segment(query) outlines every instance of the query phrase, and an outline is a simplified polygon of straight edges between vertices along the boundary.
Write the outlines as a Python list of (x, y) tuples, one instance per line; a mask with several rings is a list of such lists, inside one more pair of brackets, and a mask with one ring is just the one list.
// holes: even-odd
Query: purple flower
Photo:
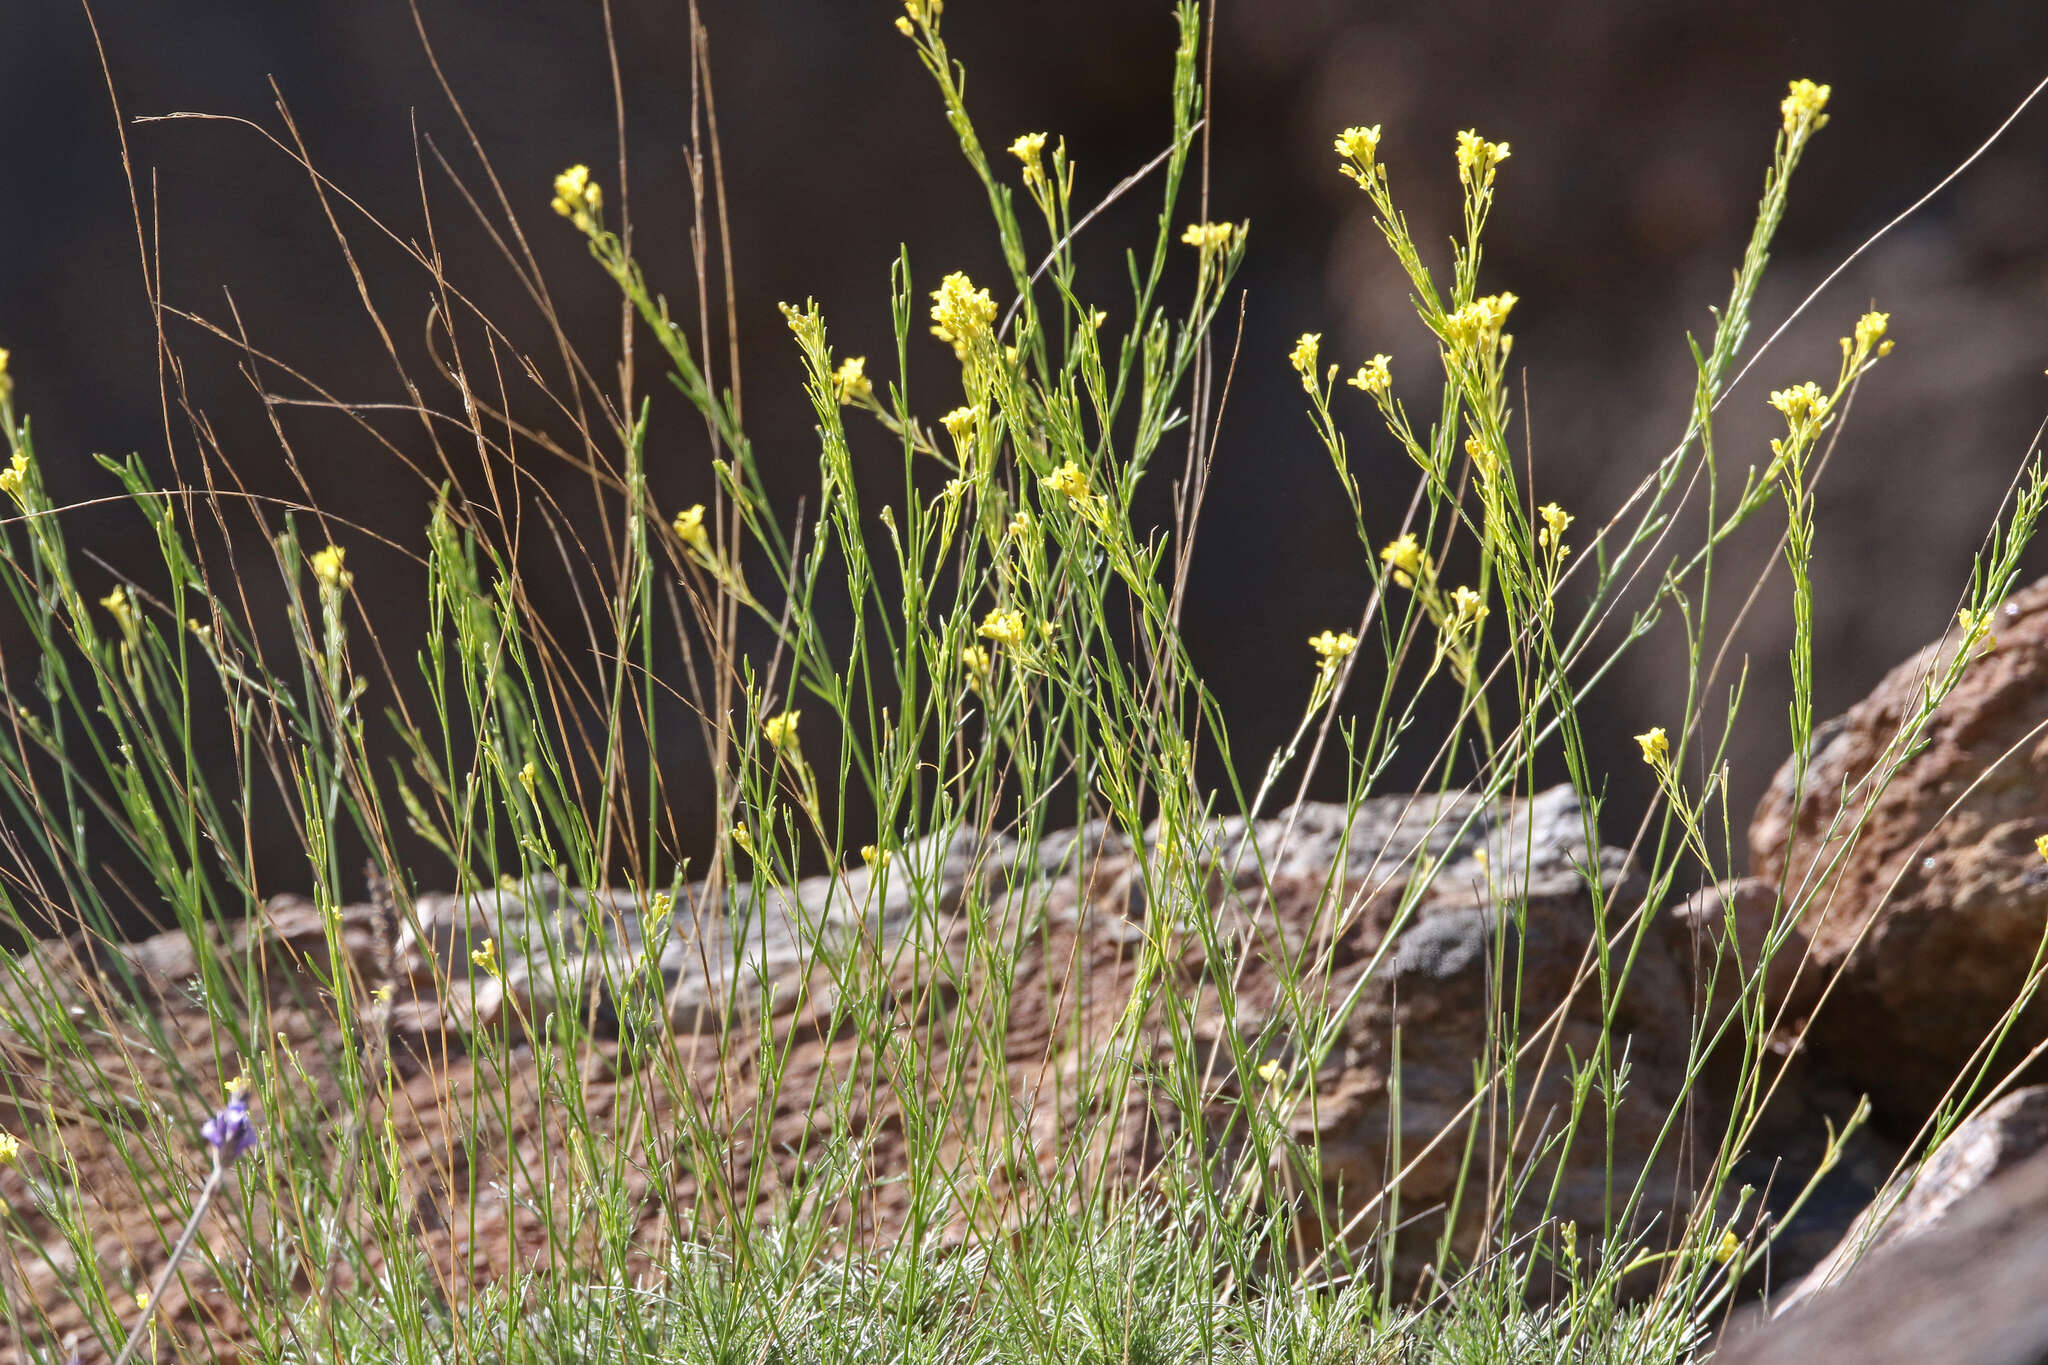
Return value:
[(257, 1146), (259, 1141), (250, 1116), (246, 1091), (237, 1089), (225, 1107), (203, 1124), (200, 1131), (204, 1140), (217, 1151), (220, 1163), (225, 1167)]

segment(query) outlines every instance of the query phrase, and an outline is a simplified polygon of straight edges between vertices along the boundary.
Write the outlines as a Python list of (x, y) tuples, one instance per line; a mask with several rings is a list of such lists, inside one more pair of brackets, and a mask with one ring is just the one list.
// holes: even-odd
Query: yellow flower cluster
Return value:
[(1050, 492), (1063, 494), (1077, 503), (1085, 502), (1089, 499), (1091, 491), (1088, 475), (1076, 462), (1069, 460), (1051, 473), (1040, 477), (1040, 487)]
[(844, 359), (834, 372), (832, 377), (835, 395), (842, 406), (871, 403), (874, 392), (872, 381), (865, 376), (865, 357), (849, 357)]
[(1655, 727), (1634, 737), (1640, 747), (1644, 761), (1653, 767), (1661, 769), (1668, 764), (1669, 742), (1663, 727)]
[(1562, 551), (1561, 536), (1575, 518), (1566, 512), (1554, 501), (1539, 508), (1539, 514), (1544, 523), (1544, 529), (1538, 532), (1538, 547), (1546, 547), (1556, 544)]
[(1473, 130), (1465, 130), (1458, 133), (1456, 154), (1461, 184), (1483, 188), (1491, 186), (1498, 165), (1510, 157), (1510, 145), (1504, 142), (1497, 143), (1484, 140)]
[(1791, 81), (1788, 95), (1780, 103), (1784, 132), (1788, 135), (1816, 132), (1827, 124), (1828, 116), (1823, 112), (1831, 93), (1831, 86), (1817, 84), (1808, 78)]
[(498, 975), (499, 969), (494, 938), (486, 937), (481, 942), (479, 947), (471, 951), (470, 958), (475, 967), (493, 976)]
[(1316, 373), (1321, 335), (1304, 333), (1298, 340), (1289, 357), (1290, 364), (1300, 375), (1304, 389), (1313, 394), (1316, 390)]
[(997, 307), (987, 290), (975, 288), (967, 275), (954, 271), (944, 278), (939, 289), (932, 291), (934, 305), (930, 313), (934, 324), (931, 330), (934, 336), (953, 345), (957, 358), (966, 361), (969, 345), (976, 340), (990, 336), (997, 313)]
[(1385, 172), (1376, 159), (1381, 136), (1380, 124), (1368, 127), (1356, 126), (1344, 129), (1335, 138), (1335, 150), (1351, 163), (1340, 166), (1341, 173), (1358, 182), (1363, 189), (1375, 178), (1384, 178)]
[(11, 1133), (0, 1132), (0, 1165), (12, 1166), (18, 1162), (22, 1146), (20, 1140)]
[(887, 866), (891, 860), (891, 855), (890, 851), (873, 844), (863, 845), (860, 851), (864, 863), (873, 866)]
[(977, 630), (978, 635), (1002, 645), (1014, 647), (1023, 643), (1027, 635), (1026, 621), (1022, 613), (1012, 609), (994, 609), (987, 614)]
[(1886, 357), (1894, 347), (1893, 341), (1884, 337), (1888, 328), (1889, 314), (1872, 311), (1862, 316), (1855, 326), (1853, 336), (1842, 338), (1841, 343), (1846, 369), (1860, 368), (1867, 359)]
[(1013, 536), (1022, 537), (1031, 534), (1036, 528), (1036, 519), (1028, 508), (1017, 510), (1008, 526), (1008, 533)]
[(1361, 390), (1376, 398), (1385, 397), (1390, 390), (1391, 381), (1390, 368), (1390, 356), (1377, 353), (1368, 364), (1361, 366), (1355, 374), (1346, 381), (1350, 386)]
[(1353, 161), (1369, 165), (1375, 160), (1381, 137), (1381, 124), (1368, 127), (1356, 126), (1345, 128), (1336, 137), (1334, 145), (1337, 152)]
[(982, 411), (976, 406), (962, 406), (949, 411), (941, 416), (941, 422), (956, 442), (965, 442), (971, 438), (980, 421)]
[(29, 461), (26, 454), (18, 451), (13, 457), (8, 468), (0, 473), (0, 492), (4, 492), (13, 497), (19, 502), (23, 500)]
[(1412, 588), (1422, 569), (1422, 554), (1414, 533), (1404, 533), (1381, 549), (1380, 558), (1389, 568), (1396, 583), (1403, 588)]
[(1225, 250), (1229, 247), (1236, 233), (1237, 225), (1229, 222), (1206, 222), (1187, 225), (1180, 239), (1182, 243), (1199, 248), (1205, 254)]
[(695, 504), (678, 513), (672, 523), (672, 528), (677, 536), (690, 548), (700, 553), (709, 553), (709, 538), (705, 523), (705, 508), (703, 504)]
[(531, 802), (536, 800), (536, 764), (531, 760), (527, 760), (516, 775), (517, 780)]
[(1022, 135), (1010, 144), (1007, 150), (1023, 164), (1023, 180), (1029, 185), (1045, 180), (1045, 174), (1042, 163), (1042, 156), (1048, 135), (1042, 132)]
[(1482, 356), (1490, 356), (1497, 346), (1504, 351), (1509, 343), (1502, 335), (1502, 330), (1509, 315), (1518, 300), (1511, 292), (1477, 298), (1453, 312), (1446, 320), (1447, 338), (1457, 349)]
[(114, 618), (124, 633), (132, 631), (137, 621), (135, 608), (122, 585), (116, 585), (108, 595), (100, 599), (100, 603)]
[(1460, 633), (1465, 628), (1482, 620), (1490, 613), (1480, 595), (1469, 586), (1461, 586), (1453, 590), (1451, 597), (1453, 616), (1451, 624), (1453, 634)]
[(800, 718), (800, 712), (792, 710), (766, 719), (763, 723), (763, 734), (770, 746), (778, 750), (790, 750), (796, 747), (798, 739), (797, 731)]
[(1958, 610), (1958, 624), (1964, 633), (1964, 648), (1980, 638), (1984, 641), (1984, 655), (1996, 651), (1997, 641), (1992, 629), (1994, 614), (1989, 610), (1979, 613), (1967, 608)]
[(310, 564), (315, 580), (323, 591), (335, 593), (345, 592), (353, 583), (353, 574), (344, 567), (345, 549), (331, 545), (311, 555)]
[(1356, 650), (1359, 641), (1352, 634), (1325, 630), (1317, 635), (1309, 638), (1308, 642), (1313, 651), (1320, 657), (1323, 672), (1333, 672), (1343, 660)]
[(1795, 430), (1819, 421), (1828, 413), (1829, 399), (1812, 380), (1795, 387), (1771, 392), (1769, 404), (1784, 415)]
[(978, 691), (990, 673), (992, 660), (987, 648), (977, 644), (969, 644), (962, 648), (959, 655), (960, 661), (967, 674), (967, 680), (970, 687)]
[(554, 180), (554, 196), (551, 206), (556, 213), (571, 220), (578, 229), (588, 233), (595, 230), (598, 214), (602, 207), (602, 189), (591, 180), (587, 165), (578, 164), (559, 174)]

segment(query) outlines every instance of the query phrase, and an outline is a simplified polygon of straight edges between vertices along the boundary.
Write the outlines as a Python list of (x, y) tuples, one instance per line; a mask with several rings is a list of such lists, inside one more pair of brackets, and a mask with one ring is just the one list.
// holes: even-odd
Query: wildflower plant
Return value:
[[(1434, 267), (1402, 215), (1377, 124), (1334, 137), (1438, 358), (1426, 378), (1310, 331), (1264, 365), (1300, 399), (1350, 511), (1370, 588), (1282, 661), (1302, 705), (1288, 742), (1248, 767), (1180, 625), (1220, 398), (1212, 330), (1253, 236), (1183, 193), (1204, 120), (1199, 7), (1176, 3), (1164, 150), (1119, 190), (1157, 203), (1117, 297), (1085, 293), (1075, 148), (1050, 131), (983, 140), (938, 0), (908, 0), (894, 17), (979, 186), (1002, 266), (982, 279), (900, 253), (889, 269), (894, 354), (844, 355), (814, 301), (781, 308), (816, 443), (817, 485), (796, 510), (772, 497), (703, 298), (673, 305), (644, 271), (604, 169), (577, 163), (531, 195), (623, 301), (674, 387), (652, 397), (579, 355), (505, 366), (500, 331), (446, 303), (447, 371), (468, 435), (493, 467), (545, 454), (586, 474), (601, 512), (596, 535), (547, 569), (576, 588), (586, 639), (555, 635), (533, 607), (528, 495), (445, 484), (421, 507), (428, 630), (411, 642), (376, 633), (384, 564), (342, 525), (250, 510), (287, 604), (282, 635), (210, 549), (227, 456), (194, 424), (203, 480), (162, 488), (141, 459), (103, 460), (162, 551), (153, 580), (108, 583), (68, 546), (0, 351), (0, 574), (36, 655), (7, 676), (0, 793), (10, 812), (0, 914), (115, 944), (132, 896), (198, 946), (177, 1036), (143, 991), (64, 974), (52, 952), (8, 954), (0, 1012), (43, 1067), (13, 1074), (0, 1156), (78, 1267), (64, 1288), (107, 1353), (139, 1351), (182, 1276), (257, 1359), (1420, 1359), (1513, 1335), (1529, 1358), (1683, 1359), (1778, 1233), (1731, 1184), (1775, 1077), (1761, 979), (1815, 887), (1786, 887), (1760, 960), (1729, 961), (1738, 1007), (1697, 1021), (1686, 1076), (1733, 1050), (1741, 1080), (1687, 1218), (1645, 1228), (1646, 1181), (1609, 1167), (1602, 1226), (1552, 1219), (1565, 1152), (1618, 1131), (1630, 1064), (1613, 1022), (1652, 919), (1589, 882), (1595, 930), (1581, 982), (1605, 1020), (1548, 1138), (1530, 1143), (1518, 962), (1493, 938), (1491, 1018), (1468, 1106), (1442, 1132), (1469, 1178), (1429, 1232), (1403, 1216), (1399, 1142), (1376, 1192), (1331, 1189), (1313, 1122), (1342, 1029), (1435, 877), (1497, 803), (1532, 794), (1538, 757), (1563, 759), (1596, 849), (1605, 813), (1584, 727), (1620, 655), (1657, 631), (1692, 661), (1692, 687), (1639, 742), (1657, 797), (1631, 845), (1656, 906), (1726, 859), (1720, 759), (1740, 696), (1707, 661), (1715, 553), (1740, 527), (1780, 505), (1795, 605), (1793, 752), (1811, 740), (1815, 488), (1859, 386), (1893, 345), (1885, 313), (1854, 323), (1834, 379), (1771, 392), (1786, 429), (1728, 494), (1714, 435), (1793, 173), (1826, 118), (1827, 86), (1789, 87), (1749, 249), (1703, 344), (1681, 436), (1617, 510), (1560, 497), (1541, 458), (1514, 455), (1514, 295), (1484, 268), (1490, 216), (1515, 190), (1511, 147), (1467, 129), (1426, 173), (1458, 186), (1461, 231)], [(1351, 811), (1419, 750), (1449, 826), (1381, 856), (1395, 919), (1342, 990), (1333, 966), (1364, 906), (1334, 877), (1300, 938), (1218, 899), (1218, 882), (1274, 900), (1277, 850), (1248, 839), (1219, 864), (1220, 816), (1289, 816), (1316, 771), (1342, 770)], [(2048, 492), (2033, 464), (1977, 564), (1952, 651), (1870, 782), (1896, 777), (1935, 708), (1982, 654)], [(1084, 845), (1044, 837), (1071, 825), (1133, 846), (1115, 971), (1075, 967), (1071, 990), (1051, 986), (1060, 877), (1087, 886)], [(289, 812), (312, 932), (282, 965), (262, 932), (235, 932), (269, 896), (242, 814), (259, 799)], [(162, 1214), (132, 1284), (115, 1285), (77, 1171), (82, 1160)], [(1411, 501), (1360, 489), (1346, 431), (1363, 415), (1413, 462)], [(1403, 1238), (1434, 1238), (1441, 1294), (1399, 1305), (1389, 1275)], [(426, 978), (449, 1011), (404, 1073), (393, 1040)], [(1527, 927), (1512, 850), (1486, 845), (1473, 860), (1500, 913)], [(1174, 468), (1173, 526), (1143, 525), (1135, 496), (1162, 454)], [(148, 877), (116, 898), (86, 829), (102, 830)], [(15, 1337), (48, 1345), (48, 1315), (10, 1290), (0, 1301)], [(228, 717), (225, 772), (199, 754), (204, 708)], [(1540, 1265), (1564, 1276), (1557, 1311), (1526, 1311)], [(711, 829), (676, 828), (689, 785), (704, 787)], [(470, 909), (459, 932), (421, 910), (436, 889)], [(1448, 733), (1420, 735), (1424, 697), (1457, 703)], [(1667, 548), (1682, 512), (1706, 527), (1696, 549)], [(1043, 1054), (1019, 1055), (1025, 1011), (1045, 1021)], [(691, 731), (705, 764), (685, 777), (671, 758)], [(1271, 998), (1240, 998), (1253, 963), (1270, 974)], [(412, 258), (445, 299), (441, 260)], [(695, 278), (719, 276), (700, 232)], [(523, 425), (528, 402), (567, 427)], [(796, 969), (769, 980), (770, 944)]]

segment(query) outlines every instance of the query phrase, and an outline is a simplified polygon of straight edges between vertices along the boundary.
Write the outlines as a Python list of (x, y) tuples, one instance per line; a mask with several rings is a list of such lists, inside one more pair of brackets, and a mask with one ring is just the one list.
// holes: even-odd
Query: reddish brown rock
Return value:
[[(2048, 823), (2048, 580), (2022, 590), (1995, 612), (1996, 647), (1968, 662), (1959, 684), (1926, 725), (1915, 752), (1902, 750), (1899, 737), (1919, 712), (1928, 684), (1952, 663), (1962, 642), (1956, 629), (1892, 670), (1871, 695), (1816, 732), (1803, 783), (1789, 760), (1761, 802), (1750, 830), (1752, 876), (1793, 895), (1811, 951), (1800, 989), (1833, 984), (1805, 1037), (1818, 1065), (1869, 1094), (1881, 1120), (1908, 1131), (1931, 1113), (2021, 991), (2048, 924), (2048, 866), (2033, 845)], [(2048, 1000), (2033, 1001), (2000, 1056), (2008, 1065), (2048, 1034)]]

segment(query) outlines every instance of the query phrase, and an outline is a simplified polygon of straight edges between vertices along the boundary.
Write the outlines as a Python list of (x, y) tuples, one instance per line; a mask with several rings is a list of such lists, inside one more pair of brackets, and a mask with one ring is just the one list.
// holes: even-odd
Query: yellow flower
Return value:
[(905, 7), (909, 19), (928, 24), (939, 16), (943, 9), (943, 0), (905, 0)]
[(946, 413), (939, 419), (956, 442), (964, 442), (971, 437), (980, 419), (980, 408), (971, 406), (961, 406)]
[(1009, 609), (994, 609), (987, 614), (977, 630), (977, 635), (1004, 645), (1013, 647), (1022, 644), (1027, 637), (1026, 620), (1021, 612)]
[[(22, 1143), (12, 1133), (0, 1132), (0, 1165), (15, 1165), (19, 1159)], [(4, 352), (0, 352), (0, 356), (4, 356)]]
[(1504, 342), (1501, 333), (1508, 316), (1518, 300), (1511, 292), (1476, 299), (1460, 308), (1447, 319), (1448, 340), (1461, 349), (1487, 354)]
[(1008, 533), (1013, 536), (1022, 537), (1030, 534), (1037, 528), (1035, 519), (1029, 508), (1024, 508), (1015, 513), (1008, 525)]
[(1888, 327), (1889, 314), (1872, 311), (1862, 316), (1855, 326), (1853, 338), (1842, 338), (1843, 355), (1859, 362), (1874, 351), (1879, 358), (1889, 355), (1894, 343), (1884, 337)]
[(311, 569), (316, 581), (323, 590), (336, 593), (344, 592), (352, 585), (353, 575), (344, 568), (345, 549), (331, 545), (312, 554), (310, 561)]
[(1965, 646), (1981, 637), (1985, 644), (1984, 653), (1989, 654), (1997, 649), (1996, 637), (1992, 633), (1993, 613), (1989, 611), (1978, 613), (1965, 608), (1958, 611), (1957, 621), (1965, 636)]
[(2044, 860), (2048, 860), (2048, 833), (2037, 837), (2035, 847)]
[(13, 457), (8, 468), (0, 473), (0, 491), (9, 494), (19, 502), (23, 499), (26, 476), (29, 466), (29, 460), (25, 453), (17, 452)]
[(1475, 130), (1465, 130), (1458, 133), (1456, 154), (1461, 184), (1472, 185), (1476, 183), (1482, 188), (1491, 184), (1497, 166), (1510, 156), (1510, 144), (1489, 142), (1479, 137)]
[(1257, 1070), (1258, 1076), (1269, 1085), (1275, 1085), (1285, 1080), (1287, 1073), (1286, 1069), (1277, 1059), (1268, 1059), (1259, 1066)]
[(1566, 512), (1554, 501), (1538, 509), (1545, 526), (1538, 534), (1539, 547), (1561, 543), (1561, 536), (1575, 518)]
[(1108, 319), (1107, 311), (1097, 308), (1090, 308), (1087, 312), (1084, 319), (1091, 330), (1099, 331)]
[(843, 407), (872, 400), (874, 392), (872, 382), (864, 375), (865, 357), (848, 357), (842, 361), (833, 374), (833, 386), (838, 401)]
[(1319, 352), (1320, 334), (1303, 333), (1289, 356), (1290, 365), (1300, 374), (1304, 390), (1313, 393), (1316, 388), (1315, 378)]
[(1795, 387), (1771, 392), (1769, 400), (1770, 405), (1786, 417), (1790, 430), (1795, 437), (1809, 436), (1826, 416), (1830, 406), (1830, 400), (1813, 381), (1808, 381)]
[(898, 31), (908, 37), (915, 32), (909, 18), (900, 15), (895, 21), (894, 25)]
[(0, 348), (0, 398), (5, 398), (12, 389), (12, 381), (7, 372), (7, 365), (9, 357), (9, 351), (4, 348)]
[(4, 376), (7, 372), (8, 364), (10, 353), (6, 348), (0, 348), (0, 376)]
[(970, 644), (961, 648), (960, 661), (968, 676), (969, 685), (978, 689), (982, 681), (986, 679), (991, 669), (991, 657), (986, 648), (977, 644)]
[(518, 782), (525, 791), (530, 802), (536, 799), (536, 768), (534, 762), (529, 759), (516, 774)]
[(1713, 1259), (1719, 1264), (1725, 1264), (1732, 1260), (1741, 1251), (1741, 1242), (1731, 1228), (1724, 1231), (1712, 1252)]
[(1198, 248), (1205, 254), (1226, 249), (1230, 246), (1236, 230), (1236, 224), (1228, 222), (1191, 223), (1184, 231), (1179, 241)]
[(588, 166), (579, 164), (559, 174), (554, 180), (554, 196), (551, 206), (556, 213), (571, 220), (578, 228), (588, 232), (595, 227), (595, 214), (602, 208), (602, 193), (600, 187), (591, 181)]
[(1391, 382), (1389, 356), (1385, 354), (1376, 354), (1370, 362), (1362, 367), (1346, 382), (1351, 386), (1361, 390), (1377, 398), (1385, 396), (1389, 391)]
[(1640, 747), (1644, 761), (1653, 767), (1663, 767), (1668, 760), (1669, 744), (1666, 733), (1662, 727), (1655, 727), (1634, 737)]
[(1074, 461), (1068, 460), (1053, 472), (1040, 477), (1040, 486), (1051, 492), (1062, 493), (1076, 502), (1084, 502), (1090, 497), (1090, 485), (1087, 473)]
[(944, 278), (939, 289), (932, 291), (934, 305), (931, 312), (933, 336), (953, 345), (957, 356), (964, 361), (972, 341), (990, 336), (997, 313), (997, 307), (986, 289), (976, 289), (965, 273), (953, 272)]
[(117, 585), (108, 595), (100, 599), (100, 604), (113, 615), (117, 623), (124, 632), (132, 630), (136, 622), (136, 615), (134, 607), (126, 593), (125, 586)]
[(1335, 138), (1335, 150), (1341, 155), (1365, 166), (1370, 166), (1374, 163), (1381, 138), (1381, 125), (1374, 125), (1369, 127), (1355, 126), (1344, 129)]
[(1008, 146), (1007, 150), (1023, 164), (1023, 180), (1029, 185), (1045, 180), (1045, 174), (1041, 160), (1048, 134), (1040, 132), (1021, 135)]
[(873, 844), (863, 845), (860, 851), (863, 862), (869, 865), (887, 866), (891, 860), (891, 855), (890, 851)]
[(649, 904), (648, 917), (655, 919), (668, 917), (673, 911), (673, 898), (669, 893), (657, 891), (651, 894)]
[(791, 710), (769, 718), (763, 722), (763, 734), (770, 745), (779, 750), (795, 749), (797, 742), (797, 732), (800, 715), (797, 711)]
[(1320, 656), (1325, 672), (1334, 670), (1339, 663), (1355, 651), (1358, 643), (1357, 639), (1349, 633), (1338, 633), (1325, 630), (1316, 636), (1310, 637), (1308, 641), (1313, 651)]
[(1420, 573), (1422, 562), (1421, 550), (1415, 536), (1411, 533), (1405, 533), (1382, 548), (1379, 558), (1392, 570), (1396, 583), (1405, 588), (1413, 587), (1416, 576)]
[(734, 843), (750, 855), (755, 855), (755, 846), (748, 826), (744, 823), (738, 823), (733, 828), (731, 836)]
[(500, 973), (497, 958), (494, 938), (486, 937), (481, 942), (480, 946), (471, 952), (470, 956), (473, 966), (495, 977)]
[(1455, 623), (1459, 627), (1480, 621), (1488, 615), (1489, 610), (1480, 595), (1469, 587), (1461, 586), (1453, 590), (1451, 597)]
[(1788, 95), (1780, 102), (1784, 133), (1794, 136), (1803, 130), (1809, 134), (1827, 125), (1828, 117), (1823, 111), (1831, 94), (1831, 86), (1818, 85), (1809, 78), (1790, 81)]
[(700, 553), (708, 553), (709, 547), (708, 533), (705, 524), (705, 506), (697, 503), (679, 512), (672, 522), (672, 528), (677, 536), (690, 548)]

